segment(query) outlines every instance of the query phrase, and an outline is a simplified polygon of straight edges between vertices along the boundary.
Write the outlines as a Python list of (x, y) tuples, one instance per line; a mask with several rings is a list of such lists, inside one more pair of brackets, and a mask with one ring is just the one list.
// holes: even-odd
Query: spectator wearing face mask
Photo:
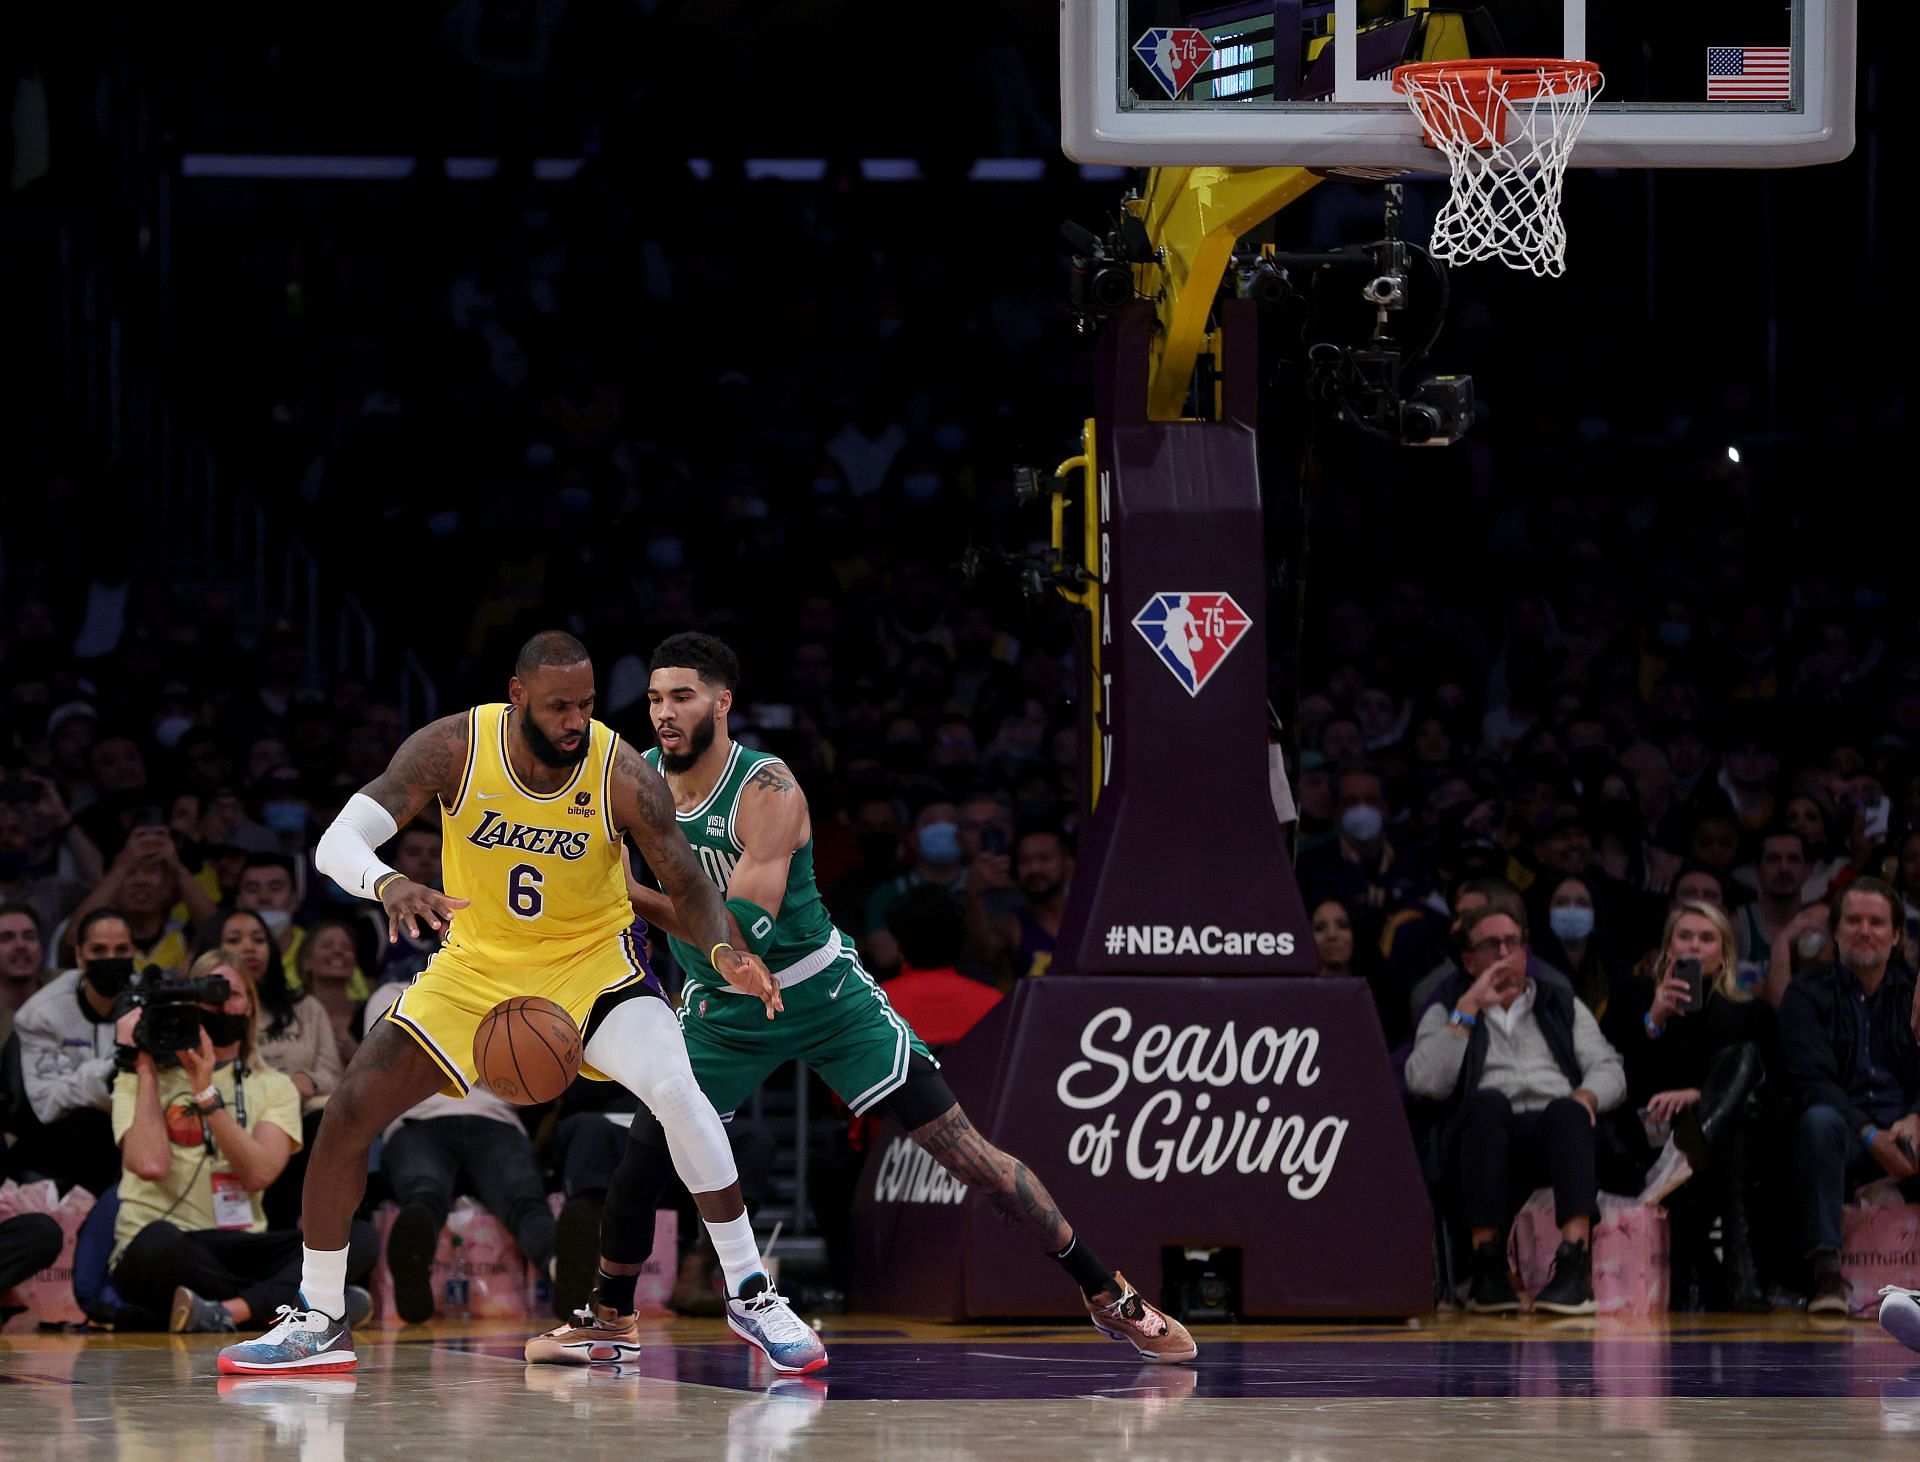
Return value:
[[(249, 854), (244, 863), (236, 892), (235, 908), (259, 914), (273, 938), (284, 966), (289, 970), (296, 970), (299, 949), (304, 933), (293, 921), (299, 898), (292, 857), (275, 852)], [(296, 975), (293, 988), (299, 988)]]
[(113, 908), (99, 908), (84, 917), (76, 929), (80, 965), (59, 975), (21, 1008), (15, 1022), (20, 1041), (21, 1071), (32, 1119), (23, 1119), (10, 1157), (13, 1170), (51, 1177), (64, 1188), (77, 1183), (100, 1196), (118, 1180), (119, 1158), (108, 1118), (115, 1069), (114, 1010), (135, 973), (134, 943), (125, 918)]
[(1578, 996), (1597, 1019), (1604, 1019), (1614, 989), (1630, 970), (1619, 957), (1610, 928), (1602, 927), (1604, 898), (1598, 881), (1582, 873), (1559, 873), (1540, 878), (1529, 891), (1530, 927), (1543, 930), (1534, 943), (1537, 954), (1549, 965), (1567, 974)]
[(1428, 870), (1418, 857), (1396, 847), (1386, 832), (1388, 811), (1383, 780), (1373, 769), (1343, 770), (1334, 782), (1339, 831), (1335, 840), (1301, 856), (1297, 868), (1300, 887), (1309, 907), (1334, 899), (1350, 909), (1356, 921), (1355, 937), (1377, 946), (1386, 912), (1404, 902), (1418, 902), (1430, 893)]
[(867, 902), (865, 920), (868, 959), (876, 973), (890, 974), (901, 966), (899, 942), (886, 924), (893, 905), (910, 889), (926, 886), (942, 889), (958, 902), (965, 894), (968, 872), (964, 862), (955, 803), (943, 800), (926, 803), (916, 815), (911, 837), (914, 859), (908, 871), (876, 889)]

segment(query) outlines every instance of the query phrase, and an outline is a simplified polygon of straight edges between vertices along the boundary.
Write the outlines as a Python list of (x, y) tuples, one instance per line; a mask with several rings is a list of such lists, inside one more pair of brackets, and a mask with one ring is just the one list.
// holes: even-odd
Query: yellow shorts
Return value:
[[(411, 1035), (450, 1079), (442, 1094), (463, 1098), (478, 1080), (473, 1051), (475, 1034), (488, 1012), (501, 1002), (520, 995), (545, 998), (563, 1007), (584, 1033), (590, 1010), (603, 994), (647, 981), (652, 975), (630, 928), (615, 938), (558, 967), (544, 964), (531, 944), (526, 964), (510, 972), (478, 970), (452, 949), (442, 948), (388, 1010), (386, 1017)], [(581, 1072), (595, 1081), (611, 1079), (584, 1063)]]

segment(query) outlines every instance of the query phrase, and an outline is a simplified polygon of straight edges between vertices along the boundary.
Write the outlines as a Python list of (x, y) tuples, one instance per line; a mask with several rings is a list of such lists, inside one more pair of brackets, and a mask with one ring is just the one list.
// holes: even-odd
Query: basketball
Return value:
[(541, 997), (520, 996), (500, 1002), (483, 1019), (474, 1036), (474, 1060), (481, 1082), (497, 1096), (516, 1104), (535, 1105), (559, 1098), (578, 1074), (583, 1056), (580, 1032), (564, 1008)]

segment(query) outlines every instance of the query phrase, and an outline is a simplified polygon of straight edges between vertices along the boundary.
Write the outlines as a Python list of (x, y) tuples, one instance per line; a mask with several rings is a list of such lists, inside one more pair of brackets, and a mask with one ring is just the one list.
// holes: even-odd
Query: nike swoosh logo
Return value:
[(475, 795), (478, 800), (493, 800), (508, 795), (503, 793), (492, 793), (476, 792)]
[(848, 977), (850, 972), (843, 974), (841, 978), (829, 992), (829, 999), (836, 999)]

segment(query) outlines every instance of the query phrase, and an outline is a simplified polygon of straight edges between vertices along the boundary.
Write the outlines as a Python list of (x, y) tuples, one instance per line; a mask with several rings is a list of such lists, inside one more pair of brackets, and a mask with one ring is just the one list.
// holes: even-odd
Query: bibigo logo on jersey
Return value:
[(1190, 696), (1196, 696), (1251, 626), (1251, 620), (1229, 593), (1213, 592), (1162, 592), (1152, 595), (1132, 622)]

